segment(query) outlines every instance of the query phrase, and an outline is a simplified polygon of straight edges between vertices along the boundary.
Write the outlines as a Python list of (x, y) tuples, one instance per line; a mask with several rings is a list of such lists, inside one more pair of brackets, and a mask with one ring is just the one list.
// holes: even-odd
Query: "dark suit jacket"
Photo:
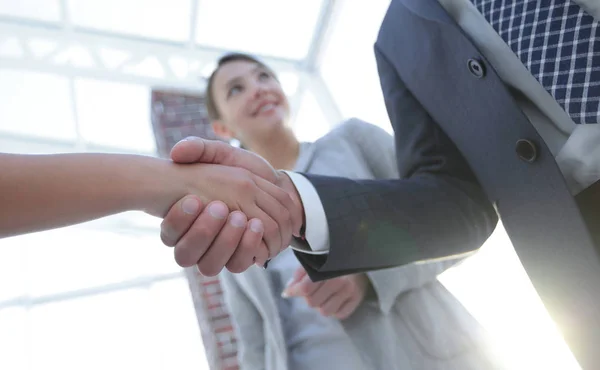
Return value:
[[(600, 261), (580, 212), (549, 150), (490, 65), (436, 0), (392, 0), (380, 30), (375, 49), (382, 89), (395, 134), (398, 166), (402, 179), (385, 181), (361, 181), (305, 175), (316, 188), (326, 212), (330, 235), (330, 252), (326, 257), (296, 253), (313, 280), (318, 280), (348, 273), (399, 265), (473, 251), (480, 247), (494, 229), (497, 219), (492, 203), (496, 204), (504, 225), (522, 262), (542, 299), (582, 366), (600, 364), (600, 352), (595, 349), (600, 340)], [(470, 68), (474, 63), (480, 66), (478, 72)], [(529, 161), (521, 159), (517, 153), (529, 157)]]

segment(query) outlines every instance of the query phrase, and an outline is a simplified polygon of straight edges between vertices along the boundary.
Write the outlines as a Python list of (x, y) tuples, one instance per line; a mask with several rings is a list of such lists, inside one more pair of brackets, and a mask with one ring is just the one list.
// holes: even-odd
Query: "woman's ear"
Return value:
[(230, 140), (234, 138), (233, 132), (225, 125), (221, 122), (221, 121), (217, 120), (212, 122), (212, 127), (215, 134), (221, 138), (226, 140)]

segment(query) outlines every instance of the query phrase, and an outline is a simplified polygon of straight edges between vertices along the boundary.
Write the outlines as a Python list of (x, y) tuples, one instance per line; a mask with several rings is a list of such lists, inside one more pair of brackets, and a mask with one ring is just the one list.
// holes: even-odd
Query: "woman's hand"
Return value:
[(345, 319), (353, 313), (363, 301), (365, 297), (369, 282), (365, 274), (357, 274), (339, 277), (319, 282), (312, 282), (304, 269), (300, 267), (296, 271), (292, 280), (283, 292), (283, 297), (303, 297), (310, 306), (318, 310), (323, 316), (331, 316), (341, 320)]

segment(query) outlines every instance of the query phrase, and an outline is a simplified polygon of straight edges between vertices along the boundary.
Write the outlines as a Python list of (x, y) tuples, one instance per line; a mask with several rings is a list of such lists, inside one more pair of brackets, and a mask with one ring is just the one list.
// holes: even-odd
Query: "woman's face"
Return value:
[(233, 61), (224, 65), (217, 71), (213, 81), (213, 96), (220, 118), (213, 125), (216, 133), (225, 138), (237, 138), (241, 143), (259, 140), (277, 131), (272, 129), (283, 127), (289, 116), (289, 104), (280, 84), (269, 71), (254, 62), (246, 61)]

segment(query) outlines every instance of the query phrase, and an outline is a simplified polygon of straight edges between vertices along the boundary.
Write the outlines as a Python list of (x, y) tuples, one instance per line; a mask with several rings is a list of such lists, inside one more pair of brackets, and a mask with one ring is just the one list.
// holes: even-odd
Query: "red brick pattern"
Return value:
[[(195, 268), (187, 268), (185, 273), (188, 280), (205, 348), (206, 355), (211, 370), (238, 370), (236, 338), (228, 312), (225, 305), (221, 286), (218, 277), (205, 277), (199, 274)], [(212, 139), (217, 139), (210, 126), (205, 106), (204, 95), (200, 92), (157, 90), (153, 90), (151, 96), (151, 118), (159, 155), (166, 158), (175, 143), (184, 138), (192, 135)]]

